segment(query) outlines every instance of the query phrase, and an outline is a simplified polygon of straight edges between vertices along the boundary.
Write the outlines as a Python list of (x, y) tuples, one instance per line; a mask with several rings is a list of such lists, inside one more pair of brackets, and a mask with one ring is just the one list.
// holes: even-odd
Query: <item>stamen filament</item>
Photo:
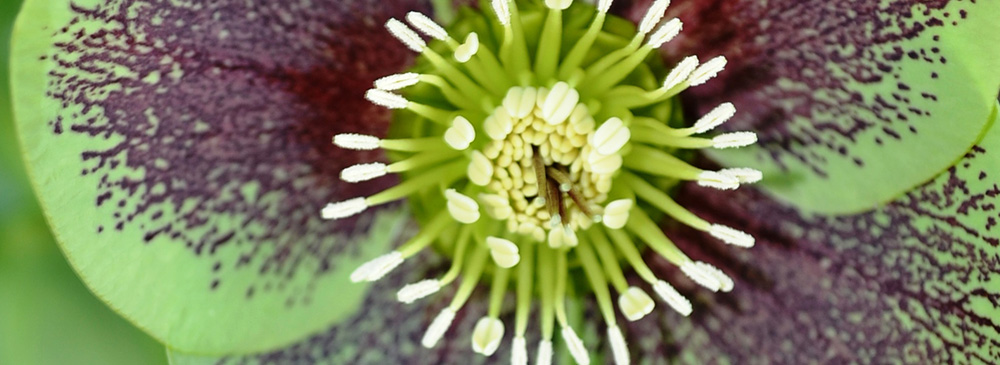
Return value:
[(559, 56), (562, 32), (562, 10), (558, 8), (549, 8), (545, 23), (543, 27), (539, 42), (535, 60), (535, 74), (538, 80), (543, 83), (547, 83), (554, 75)]
[(459, 232), (456, 249), (453, 255), (454, 260), (450, 268), (440, 280), (441, 287), (449, 284), (456, 279), (460, 272), (467, 253), (466, 252), (468, 245), (471, 240), (471, 235), (473, 227), (472, 225), (463, 225)]
[(481, 109), (480, 102), (469, 98), (469, 94), (464, 93), (457, 90), (442, 77), (435, 75), (421, 75), (420, 80), (429, 84), (436, 86), (442, 93), (448, 101), (463, 109), (473, 110), (477, 110)]
[(449, 306), (450, 309), (456, 312), (459, 311), (471, 295), (475, 288), (486, 264), (488, 259), (488, 251), (485, 244), (481, 242), (477, 242), (476, 247), (471, 256), (469, 264), (465, 269), (459, 288)]
[(387, 165), (386, 171), (390, 173), (394, 173), (412, 170), (434, 165), (440, 162), (453, 159), (461, 155), (461, 152), (449, 149), (445, 149), (440, 151), (430, 151), (422, 152), (406, 159)]
[(615, 325), (615, 318), (614, 309), (607, 283), (597, 259), (591, 248), (588, 240), (582, 240), (576, 248), (576, 252), (586, 275), (591, 284), (591, 287), (597, 299), (598, 305), (606, 323), (610, 326)]
[(504, 268), (498, 268), (493, 272), (494, 277), (491, 286), (490, 299), (488, 312), (488, 316), (492, 318), (498, 318), (503, 303), (504, 295), (507, 291), (510, 273), (510, 269)]
[(568, 273), (567, 272), (567, 251), (558, 249), (555, 253), (555, 268), (556, 272), (555, 291), (555, 312), (556, 318), (561, 327), (565, 328), (569, 327), (569, 323), (566, 311), (566, 302), (565, 298), (566, 294)]
[(661, 229), (642, 210), (636, 210), (631, 216), (625, 227), (645, 242), (655, 251), (669, 261), (679, 266), (682, 263), (690, 260), (684, 253), (675, 246), (673, 242), (666, 237)]
[(515, 325), (515, 337), (524, 337), (526, 332), (531, 308), (532, 288), (535, 278), (533, 275), (534, 267), (535, 244), (522, 243), (520, 248), (521, 258), (518, 268), (518, 278), (516, 286), (516, 302)]
[(406, 152), (419, 152), (433, 150), (438, 150), (446, 148), (441, 143), (441, 139), (437, 137), (424, 137), (426, 138), (403, 139), (384, 139), (379, 142), (379, 147), (388, 150)]
[(382, 204), (403, 198), (423, 188), (439, 183), (449, 186), (451, 182), (465, 174), (465, 162), (459, 160), (431, 170), (426, 173), (406, 179), (399, 184), (369, 197), (365, 199), (366, 203), (370, 206)]
[(594, 245), (605, 273), (608, 279), (618, 292), (623, 292), (628, 288), (628, 284), (623, 272), (619, 264), (618, 258), (606, 236), (596, 229), (592, 229), (587, 231), (590, 243)]
[(603, 26), (606, 16), (605, 12), (599, 12), (585, 33), (576, 43), (569, 53), (563, 60), (560, 65), (558, 76), (561, 79), (569, 79), (573, 72), (579, 68), (585, 56), (592, 46)]
[(692, 166), (676, 157), (660, 150), (645, 146), (636, 144), (634, 145), (628, 159), (624, 159), (624, 166), (632, 170), (643, 172), (655, 175), (686, 180), (698, 180), (700, 174), (705, 171)]
[(551, 341), (554, 331), (555, 311), (556, 269), (553, 256), (555, 251), (542, 244), (537, 244), (538, 253), (537, 276), (539, 283), (539, 292), (541, 304), (541, 312), (539, 316), (541, 324), (542, 340)]
[(605, 228), (605, 231), (615, 245), (629, 263), (629, 264), (643, 280), (651, 284), (655, 283), (659, 280), (644, 262), (638, 250), (633, 242), (629, 238), (627, 234), (621, 230), (609, 229)]
[(447, 227), (450, 222), (448, 213), (445, 210), (439, 213), (413, 237), (397, 249), (401, 254), (404, 259), (411, 257), (425, 248), (436, 239)]
[(620, 180), (631, 188), (639, 198), (645, 201), (671, 217), (695, 229), (703, 231), (707, 231), (711, 225), (710, 223), (692, 213), (678, 204), (664, 192), (656, 188), (641, 178), (632, 174), (622, 174)]

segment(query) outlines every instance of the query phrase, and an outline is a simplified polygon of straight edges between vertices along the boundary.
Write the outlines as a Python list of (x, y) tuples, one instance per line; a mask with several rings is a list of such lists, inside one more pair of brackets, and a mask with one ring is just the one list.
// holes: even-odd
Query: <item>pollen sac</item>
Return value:
[[(358, 267), (350, 277), (354, 282), (376, 281), (428, 247), (450, 259), (452, 267), (439, 277), (425, 278), (397, 289), (397, 300), (407, 304), (446, 290), (451, 301), (429, 325), (420, 344), (430, 349), (442, 341), (463, 305), (480, 287), (489, 290), (489, 313), (475, 324), (470, 341), (474, 352), (489, 357), (497, 351), (508, 327), (512, 330), (511, 362), (528, 364), (527, 328), (560, 328), (559, 334), (541, 334), (534, 363), (548, 365), (553, 359), (553, 341), (562, 341), (576, 364), (590, 364), (589, 350), (566, 321), (566, 304), (572, 295), (594, 295), (615, 364), (629, 364), (628, 344), (615, 317), (637, 322), (657, 309), (655, 298), (685, 317), (693, 313), (691, 302), (643, 261), (653, 255), (674, 266), (705, 291), (733, 291), (736, 281), (706, 262), (692, 260), (661, 231), (662, 220), (674, 220), (728, 244), (727, 249), (752, 248), (755, 238), (739, 229), (709, 222), (687, 210), (671, 197), (684, 184), (730, 191), (763, 179), (761, 172), (750, 167), (727, 167), (715, 172), (689, 164), (692, 149), (735, 149), (757, 143), (757, 135), (749, 131), (714, 131), (736, 115), (736, 107), (726, 101), (696, 121), (683, 120), (676, 95), (718, 76), (728, 61), (720, 56), (700, 64), (697, 55), (670, 55), (682, 60), (668, 69), (655, 55), (682, 47), (663, 47), (684, 30), (680, 19), (662, 20), (671, 1), (654, 0), (631, 35), (605, 31), (612, 0), (586, 2), (567, 0), (490, 0), (490, 6), (459, 12), (458, 24), (443, 26), (418, 11), (406, 14), (408, 24), (390, 18), (385, 27), (404, 46), (419, 54), (413, 70), (380, 78), (363, 96), (375, 105), (393, 110), (393, 124), (384, 137), (345, 133), (334, 136), (335, 146), (389, 162), (369, 161), (344, 168), (339, 176), (345, 181), (364, 185), (390, 172), (400, 183), (372, 195), (330, 203), (319, 213), (326, 219), (345, 219), (394, 200), (408, 199), (421, 228), (401, 246)], [(505, 327), (505, 303), (514, 303), (515, 326)], [(653, 292), (643, 290), (624, 273), (635, 273)], [(589, 284), (592, 290), (567, 290)]]

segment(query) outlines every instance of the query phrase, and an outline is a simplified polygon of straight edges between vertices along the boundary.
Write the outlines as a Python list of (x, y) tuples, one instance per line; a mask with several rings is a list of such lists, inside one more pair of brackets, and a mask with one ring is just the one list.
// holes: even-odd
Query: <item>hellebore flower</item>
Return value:
[[(1000, 356), (1000, 257), (998, 253), (1000, 134), (992, 128), (1000, 83), (1000, 5), (982, 2), (675, 1), (661, 26), (666, 0), (651, 3), (617, 1), (611, 12), (638, 21), (640, 43), (629, 45), (630, 25), (605, 14), (611, 1), (598, 1), (598, 8), (566, 1), (491, 2), (463, 12), (446, 35), (430, 20), (407, 12), (429, 10), (419, 1), (166, 3), (142, 1), (27, 2), (16, 29), (12, 78), (19, 132), (37, 191), (69, 260), (98, 297), (169, 347), (178, 364), (202, 355), (253, 354), (223, 361), (366, 363), (469, 363), (473, 351), (520, 362), (523, 344), (553, 341), (552, 316), (558, 317), (568, 353), (579, 363), (599, 352), (621, 363), (630, 360), (620, 340), (627, 338), (632, 357), (645, 361), (828, 362), (987, 362)], [(723, 55), (729, 64), (717, 79), (684, 93), (684, 113), (719, 123), (740, 110), (722, 129), (757, 131), (761, 142), (748, 148), (711, 152), (695, 165), (753, 166), (765, 171), (764, 188), (721, 192), (698, 185), (733, 186), (755, 170), (701, 170), (670, 156), (675, 147), (724, 146), (724, 141), (680, 136), (679, 107), (665, 98), (718, 70), (691, 67), (682, 57)], [(535, 262), (552, 262), (551, 275), (538, 275), (540, 314), (529, 323), (521, 295), (473, 292), (490, 251), (490, 286), (503, 289), (532, 256), (516, 238), (533, 237), (540, 249)], [(482, 171), (507, 166), (505, 149), (536, 123), (551, 141), (520, 150), (522, 185)], [(620, 253), (631, 269), (620, 275), (614, 249), (627, 250), (628, 232), (652, 250)], [(440, 284), (455, 277), (444, 257), (470, 260), (457, 290)], [(589, 37), (596, 52), (582, 53), (583, 76), (573, 74), (573, 49)], [(419, 347), (428, 330), (453, 322), (433, 351)], [(649, 308), (648, 286), (685, 316)], [(629, 322), (615, 319), (604, 275), (621, 298), (618, 307)], [(752, 245), (752, 239), (728, 226), (747, 230), (758, 239), (753, 250), (735, 251), (720, 242)], [(644, 54), (662, 46), (669, 74)], [(625, 170), (695, 182), (673, 186)], [(423, 55), (414, 73), (406, 73), (410, 47)], [(401, 18), (438, 41), (429, 43), (400, 22)], [(530, 217), (515, 227), (500, 219), (518, 214)], [(505, 331), (500, 318), (516, 317), (516, 331)], [(667, 214), (660, 232), (647, 214)], [(457, 116), (442, 104), (484, 114)], [(438, 290), (422, 304), (398, 304)], [(405, 109), (394, 117), (362, 96), (382, 106)], [(575, 274), (567, 278), (567, 245)], [(668, 85), (648, 85), (661, 72)], [(732, 293), (710, 293), (693, 282)], [(378, 205), (406, 196), (411, 203)], [(384, 277), (371, 286), (350, 283)], [(395, 252), (399, 236), (412, 239)], [(406, 225), (411, 210), (421, 222)], [(690, 132), (708, 131), (696, 121)]]

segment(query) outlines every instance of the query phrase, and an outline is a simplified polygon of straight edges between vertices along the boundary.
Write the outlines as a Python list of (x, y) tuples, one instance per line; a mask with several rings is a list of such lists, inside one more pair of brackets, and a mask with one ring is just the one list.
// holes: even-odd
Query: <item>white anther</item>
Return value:
[(582, 365), (589, 365), (590, 361), (589, 354), (584, 344), (571, 327), (562, 327), (561, 334), (563, 339), (571, 355), (577, 364)]
[(465, 118), (461, 116), (456, 116), (453, 120), (451, 125), (445, 132), (443, 137), (446, 143), (455, 150), (465, 150), (475, 139), (475, 130), (471, 123)]
[(349, 217), (361, 213), (369, 207), (365, 197), (358, 197), (339, 202), (327, 204), (321, 211), (321, 217), (324, 219), (329, 219), (334, 220)]
[(736, 110), (733, 104), (728, 102), (726, 102), (721, 104), (703, 116), (697, 121), (695, 123), (693, 127), (695, 133), (703, 133), (713, 129), (727, 121), (735, 114)]
[(680, 84), (689, 78), (691, 74), (698, 66), (699, 62), (696, 56), (688, 56), (682, 60), (675, 66), (664, 80), (663, 89), (670, 89)]
[(539, 342), (537, 355), (535, 363), (539, 365), (551, 365), (553, 354), (553, 343), (549, 340), (544, 340), (544, 339)]
[(610, 155), (619, 152), (624, 145), (629, 141), (631, 136), (629, 128), (625, 126), (621, 119), (613, 116), (604, 123), (592, 134), (589, 142), (597, 152), (603, 155)]
[(374, 83), (375, 88), (382, 90), (389, 91), (397, 90), (417, 84), (420, 80), (421, 75), (419, 73), (409, 73), (395, 74), (382, 77), (376, 80)]
[(480, 194), (479, 197), (480, 201), (485, 204), (487, 213), (491, 215), (494, 219), (500, 220), (504, 220), (510, 217), (513, 213), (513, 209), (511, 208), (509, 200), (498, 195), (494, 194)]
[(718, 291), (722, 287), (722, 283), (718, 279), (714, 273), (706, 269), (705, 265), (700, 265), (701, 262), (697, 262), (687, 261), (680, 266), (680, 268), (685, 275), (698, 284), (712, 291)]
[(508, 1), (512, 0), (493, 0), (492, 5), (493, 9), (497, 16), (499, 21), (504, 27), (509, 26), (510, 20), (511, 15), (509, 9)]
[(624, 227), (629, 218), (629, 212), (634, 203), (631, 199), (620, 199), (608, 203), (604, 211), (602, 218), (602, 223), (607, 227), (613, 229), (620, 229)]
[(670, 0), (656, 0), (650, 7), (640, 23), (639, 30), (640, 34), (647, 34), (659, 23), (670, 3)]
[(341, 171), (340, 177), (344, 182), (354, 183), (371, 180), (388, 174), (386, 170), (387, 166), (385, 164), (376, 162), (376, 163), (359, 164), (348, 167)]
[(409, 304), (417, 300), (428, 296), (437, 292), (441, 286), (440, 281), (436, 279), (427, 279), (418, 282), (409, 284), (400, 289), (397, 293), (397, 300), (401, 302)]
[(363, 264), (353, 271), (350, 276), (350, 280), (356, 283), (364, 281), (372, 282), (380, 279), (385, 275), (400, 265), (405, 260), (399, 251), (394, 251), (375, 258)]
[(415, 32), (403, 23), (394, 18), (390, 18), (385, 25), (391, 34), (398, 39), (405, 45), (412, 50), (419, 53), (423, 51), (426, 48), (426, 44), (422, 38)]
[(422, 33), (428, 36), (442, 41), (449, 38), (448, 34), (445, 29), (424, 14), (415, 11), (411, 11), (406, 16), (407, 21)]
[(699, 261), (694, 263), (704, 272), (712, 276), (719, 284), (719, 290), (723, 292), (730, 292), (734, 287), (734, 281), (727, 275), (719, 269), (709, 264), (704, 262)]
[(754, 246), (755, 241), (754, 237), (744, 232), (725, 226), (717, 224), (712, 224), (709, 228), (708, 233), (713, 236), (729, 244), (736, 246), (748, 248)]
[(341, 148), (353, 150), (372, 150), (380, 148), (380, 139), (374, 136), (350, 133), (346, 133), (344, 134), (338, 134), (334, 136), (333, 143), (337, 146)]
[(494, 111), (494, 113), (485, 119), (483, 123), (483, 128), (491, 139), (499, 141), (504, 139), (513, 131), (513, 121), (504, 107), (497, 107)]
[(626, 341), (621, 331), (617, 325), (612, 325), (607, 328), (608, 339), (611, 345), (613, 355), (616, 365), (626, 365), (630, 364), (630, 356)]
[(597, 7), (598, 11), (601, 13), (607, 13), (609, 10), (612, 4), (613, 0), (599, 0)]
[(449, 307), (446, 307), (437, 315), (428, 328), (423, 337), (421, 343), (426, 348), (433, 348), (449, 328), (457, 313)]
[(754, 132), (742, 131), (740, 132), (734, 132), (722, 134), (712, 138), (713, 147), (719, 149), (744, 147), (756, 143), (758, 139), (756, 134)]
[(398, 109), (407, 108), (409, 101), (397, 94), (388, 91), (377, 89), (369, 89), (365, 95), (366, 99), (375, 104), (384, 107), (392, 109)]
[(594, 150), (588, 156), (588, 162), (591, 172), (598, 174), (611, 174), (617, 171), (621, 168), (623, 161), (622, 156), (618, 154), (603, 155)]
[(478, 34), (472, 31), (466, 38), (463, 44), (459, 45), (455, 50), (454, 57), (459, 63), (464, 63), (468, 61), (478, 52), (480, 44), (479, 41)]
[(452, 189), (448, 189), (444, 192), (447, 202), (447, 208), (451, 216), (457, 221), (461, 223), (470, 224), (476, 222), (480, 217), (479, 207), (477, 202), (473, 199)]
[(652, 311), (655, 307), (655, 302), (651, 299), (649, 295), (639, 288), (632, 286), (619, 295), (618, 301), (619, 309), (628, 321), (635, 321), (641, 319)]
[(660, 26), (649, 38), (647, 42), (647, 45), (653, 48), (658, 48), (671, 40), (679, 34), (682, 29), (682, 23), (678, 18), (674, 18)]
[(506, 239), (490, 236), (486, 238), (486, 243), (490, 250), (490, 254), (494, 262), (501, 268), (510, 268), (516, 265), (520, 261), (519, 251), (517, 245)]
[(737, 178), (719, 173), (714, 171), (704, 171), (699, 174), (697, 182), (700, 186), (715, 188), (722, 190), (731, 190), (739, 187), (739, 181)]
[(653, 284), (653, 288), (660, 298), (676, 311), (684, 316), (689, 316), (693, 310), (692, 306), (689, 300), (678, 292), (673, 286), (661, 280)]
[(487, 356), (491, 356), (498, 348), (504, 333), (504, 325), (500, 320), (495, 318), (483, 317), (475, 325), (472, 336), (472, 347), (474, 352)]
[(472, 152), (471, 159), (467, 172), (469, 180), (473, 183), (480, 186), (486, 186), (491, 180), (493, 173), (493, 166), (491, 162), (487, 157), (477, 150)]
[(688, 82), (690, 86), (696, 86), (704, 83), (716, 76), (719, 72), (723, 70), (727, 62), (726, 58), (723, 56), (718, 56), (696, 68), (689, 77)]
[(547, 8), (553, 9), (564, 10), (568, 8), (572, 4), (572, 0), (545, 0), (545, 4)]
[(560, 81), (553, 86), (545, 97), (545, 102), (541, 105), (542, 117), (547, 124), (554, 125), (560, 124), (568, 118), (579, 101), (579, 93), (568, 84)]
[(574, 231), (567, 226), (562, 226), (558, 223), (559, 219), (558, 217), (553, 217), (550, 224), (554, 226), (548, 231), (547, 242), (550, 248), (575, 247), (578, 243), (578, 239)]
[(763, 178), (762, 172), (758, 170), (750, 168), (727, 168), (719, 171), (719, 173), (725, 175), (733, 177), (739, 180), (740, 183), (743, 184), (755, 183), (759, 181)]
[(526, 339), (523, 337), (518, 336), (513, 339), (512, 343), (511, 364), (514, 365), (528, 365), (528, 359)]
[(503, 101), (503, 106), (507, 111), (510, 116), (521, 119), (528, 117), (535, 108), (537, 95), (537, 89), (532, 87), (511, 87), (507, 93)]

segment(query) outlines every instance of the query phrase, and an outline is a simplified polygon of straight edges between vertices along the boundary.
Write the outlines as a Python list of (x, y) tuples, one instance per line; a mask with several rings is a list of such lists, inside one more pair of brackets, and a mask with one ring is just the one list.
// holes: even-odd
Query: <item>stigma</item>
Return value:
[[(691, 124), (678, 123), (674, 97), (687, 88), (704, 84), (724, 69), (727, 60), (720, 56), (701, 63), (695, 55), (686, 58), (660, 74), (655, 51), (680, 33), (684, 24), (678, 19), (662, 20), (670, 1), (655, 0), (633, 34), (625, 35), (605, 29), (611, 0), (600, 0), (595, 7), (566, 0), (527, 1), (493, 0), (488, 14), (476, 14), (454, 35), (422, 13), (412, 12), (403, 20), (389, 19), (385, 28), (405, 46), (420, 54), (420, 66), (409, 72), (379, 78), (364, 96), (374, 104), (398, 111), (392, 138), (349, 133), (334, 135), (332, 143), (347, 150), (388, 150), (394, 161), (363, 163), (345, 168), (339, 177), (346, 182), (361, 183), (396, 173), (402, 182), (377, 194), (329, 203), (320, 213), (326, 219), (346, 219), (379, 204), (405, 199), (431, 213), (421, 218), (421, 230), (401, 246), (358, 267), (349, 278), (355, 282), (375, 282), (429, 246), (440, 247), (451, 260), (451, 268), (441, 276), (408, 284), (397, 292), (398, 301), (410, 304), (457, 282), (455, 297), (430, 324), (420, 344), (430, 349), (446, 336), (452, 322), (478, 285), (489, 286), (489, 312), (474, 325), (470, 350), (488, 357), (498, 351), (505, 333), (512, 332), (511, 362), (526, 365), (530, 354), (525, 337), (531, 317), (538, 321), (541, 339), (534, 352), (536, 363), (551, 364), (554, 341), (562, 341), (577, 364), (590, 364), (590, 354), (565, 306), (569, 295), (592, 295), (596, 299), (616, 364), (630, 363), (628, 344), (617, 322), (617, 311), (628, 321), (638, 321), (655, 310), (656, 303), (648, 290), (679, 315), (688, 316), (694, 309), (690, 301), (669, 283), (656, 276), (642, 257), (647, 249), (674, 265), (693, 283), (713, 292), (734, 290), (734, 280), (710, 263), (692, 260), (663, 233), (656, 221), (664, 216), (737, 248), (752, 248), (755, 238), (735, 228), (708, 222), (679, 205), (667, 192), (685, 180), (707, 189), (731, 190), (762, 179), (760, 171), (744, 167), (705, 171), (677, 156), (681, 150), (741, 148), (758, 141), (753, 132), (712, 133), (737, 112), (731, 103), (723, 103)], [(509, 295), (515, 299), (512, 329), (508, 329), (500, 306)], [(579, 6), (578, 14), (589, 14), (591, 23), (564, 22), (564, 10)], [(566, 288), (577, 283), (589, 284), (590, 292), (579, 294)], [(644, 283), (628, 283), (623, 272), (633, 270)]]

